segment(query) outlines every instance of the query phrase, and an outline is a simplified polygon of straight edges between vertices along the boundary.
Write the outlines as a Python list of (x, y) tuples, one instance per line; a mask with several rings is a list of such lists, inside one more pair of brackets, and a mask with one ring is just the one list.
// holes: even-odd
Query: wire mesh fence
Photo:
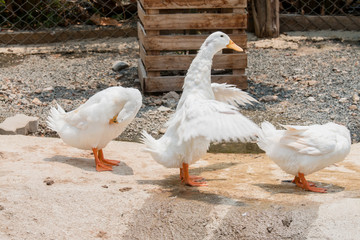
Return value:
[[(122, 37), (136, 36), (136, 31), (137, 11), (136, 0), (0, 0), (0, 44), (30, 44), (55, 42), (79, 39), (109, 37)], [(275, 0), (279, 1), (280, 23), (280, 32), (291, 31), (325, 30), (323, 29), (336, 30), (360, 30), (360, 0)], [(251, 15), (250, 3), (248, 9)], [(253, 1), (257, 0), (248, 0), (248, 2)]]
[(320, 30), (360, 30), (360, 0), (280, 0), (279, 4), (280, 22), (280, 28), (281, 32), (288, 31), (297, 31)]
[(0, 0), (0, 44), (23, 44), (64, 41), (69, 40), (101, 37), (136, 36), (135, 30), (137, 14), (136, 0), (35, 0)]

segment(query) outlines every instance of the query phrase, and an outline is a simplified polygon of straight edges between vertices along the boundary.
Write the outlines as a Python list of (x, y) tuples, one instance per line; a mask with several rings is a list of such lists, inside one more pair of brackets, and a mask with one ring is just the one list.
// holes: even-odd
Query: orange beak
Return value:
[(231, 39), (229, 43), (226, 47), (234, 50), (239, 52), (243, 52), (243, 49), (237, 45), (236, 45)]

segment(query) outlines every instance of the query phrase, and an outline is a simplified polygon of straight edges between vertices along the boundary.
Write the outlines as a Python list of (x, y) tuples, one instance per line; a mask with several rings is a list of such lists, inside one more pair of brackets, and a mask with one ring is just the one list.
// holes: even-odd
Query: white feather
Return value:
[(225, 33), (217, 32), (212, 34), (206, 39), (199, 52), (191, 64), (184, 81), (183, 92), (178, 104), (176, 111), (166, 125), (168, 129), (160, 139), (156, 140), (144, 131), (143, 136), (143, 141), (146, 145), (146, 149), (157, 162), (167, 167), (177, 168), (182, 166), (182, 162), (190, 164), (200, 159), (207, 151), (211, 141), (232, 140), (237, 140), (246, 141), (255, 137), (259, 131), (259, 127), (241, 114), (235, 106), (229, 104), (245, 104), (255, 100), (240, 90), (234, 89), (232, 85), (218, 84), (211, 84), (211, 67), (214, 54), (229, 44), (230, 39)]
[(244, 105), (243, 106), (247, 104), (251, 105), (254, 103), (258, 103), (258, 101), (252, 97), (246, 92), (242, 91), (242, 90), (237, 88), (233, 85), (223, 83), (223, 84), (216, 83), (212, 83), (211, 86), (214, 93), (214, 96), (216, 100), (221, 102), (228, 103), (234, 106), (240, 105)]
[[(137, 89), (118, 87), (111, 87), (97, 93), (91, 97), (82, 105), (76, 109), (67, 113), (58, 104), (57, 108), (51, 108), (47, 121), (48, 127), (57, 132), (64, 142), (74, 147), (88, 150), (95, 148), (102, 149), (113, 139), (122, 133), (125, 128), (133, 119), (136, 115), (142, 104), (142, 99), (141, 94)], [(117, 114), (117, 123), (109, 124), (109, 121)]]
[(261, 124), (262, 131), (259, 135), (258, 146), (264, 150), (271, 160), (272, 160), (281, 168), (286, 172), (290, 174), (296, 175), (300, 172), (307, 175), (326, 167), (334, 163), (341, 161), (346, 157), (350, 150), (351, 142), (349, 130), (345, 127), (334, 123), (329, 123), (322, 125), (300, 126), (291, 126), (285, 125), (286, 130), (276, 130), (274, 126), (267, 122)]

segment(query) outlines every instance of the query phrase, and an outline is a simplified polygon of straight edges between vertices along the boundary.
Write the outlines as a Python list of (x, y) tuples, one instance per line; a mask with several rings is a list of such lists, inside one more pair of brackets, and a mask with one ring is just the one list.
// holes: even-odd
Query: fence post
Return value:
[(255, 33), (257, 37), (278, 37), (280, 28), (279, 23), (279, 0), (251, 0), (251, 7), (253, 15)]

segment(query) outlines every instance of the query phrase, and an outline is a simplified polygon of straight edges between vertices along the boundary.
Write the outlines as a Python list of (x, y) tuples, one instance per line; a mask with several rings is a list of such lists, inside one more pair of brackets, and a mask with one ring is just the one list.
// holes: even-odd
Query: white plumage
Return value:
[(146, 149), (158, 163), (170, 168), (180, 168), (180, 175), (186, 184), (194, 186), (203, 186), (206, 182), (195, 182), (200, 178), (188, 176), (188, 165), (200, 159), (207, 151), (211, 141), (232, 140), (237, 140), (246, 141), (255, 137), (259, 130), (258, 126), (241, 114), (236, 106), (239, 105), (250, 104), (257, 101), (244, 92), (230, 85), (211, 83), (211, 71), (212, 59), (215, 53), (226, 47), (238, 50), (243, 50), (232, 42), (228, 36), (220, 31), (212, 34), (206, 39), (197, 55), (191, 64), (184, 81), (183, 92), (178, 104), (176, 111), (167, 123), (167, 130), (163, 136), (157, 140), (145, 132), (143, 132), (143, 141), (146, 145)]
[(50, 128), (58, 133), (62, 140), (69, 145), (80, 149), (91, 150), (98, 153), (95, 156), (95, 161), (99, 157), (100, 162), (96, 162), (97, 171), (107, 170), (111, 170), (111, 167), (106, 165), (116, 165), (119, 161), (110, 161), (102, 163), (103, 154), (102, 149), (113, 139), (120, 135), (131, 121), (134, 119), (142, 104), (142, 98), (141, 94), (137, 89), (118, 87), (111, 87), (97, 93), (88, 99), (85, 103), (74, 110), (66, 113), (58, 104), (57, 108), (51, 108), (47, 123)]
[(345, 127), (331, 122), (323, 125), (299, 126), (295, 126), (285, 125), (286, 130), (276, 130), (274, 126), (269, 122), (265, 122), (261, 124), (262, 131), (259, 135), (258, 146), (264, 150), (271, 160), (273, 160), (281, 169), (290, 174), (295, 175), (294, 183), (307, 190), (321, 192), (326, 192), (321, 188), (316, 188), (310, 184), (307, 186), (304, 176), (310, 174), (342, 160), (346, 157), (350, 150), (351, 142), (349, 130)]

